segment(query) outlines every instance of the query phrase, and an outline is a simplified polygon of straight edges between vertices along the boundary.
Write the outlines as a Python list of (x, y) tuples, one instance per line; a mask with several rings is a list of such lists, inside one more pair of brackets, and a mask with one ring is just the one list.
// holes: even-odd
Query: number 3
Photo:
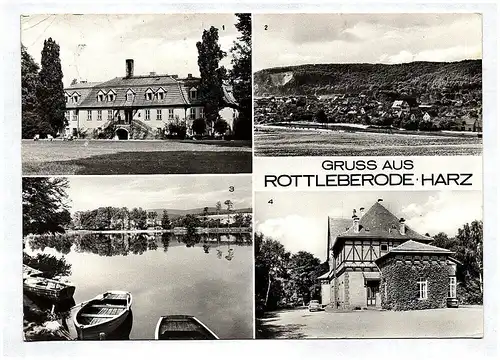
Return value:
[(234, 186), (230, 186), (229, 188), (229, 192), (234, 192)]

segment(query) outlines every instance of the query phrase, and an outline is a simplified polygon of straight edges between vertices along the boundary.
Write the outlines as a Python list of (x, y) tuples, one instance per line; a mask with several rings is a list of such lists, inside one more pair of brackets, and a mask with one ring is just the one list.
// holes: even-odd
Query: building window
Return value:
[(174, 109), (168, 109), (168, 117), (169, 119), (173, 119), (174, 117)]
[(386, 244), (381, 244), (380, 246), (380, 250), (383, 251), (387, 251), (388, 249), (388, 245)]
[(157, 97), (159, 100), (163, 100), (164, 98), (164, 93), (162, 92), (158, 92), (157, 95)]
[(427, 279), (420, 278), (418, 282), (419, 288), (419, 300), (426, 300), (428, 296), (428, 283)]
[(200, 108), (199, 112), (200, 116), (200, 118), (204, 118), (204, 108)]
[(152, 95), (154, 95), (150, 92), (149, 92), (147, 93), (146, 94), (146, 100), (147, 100), (151, 101), (152, 99)]
[(449, 278), (450, 282), (449, 283), (449, 292), (448, 297), (451, 298), (456, 298), (456, 291), (457, 285), (456, 276), (455, 278), (454, 276)]
[(92, 111), (88, 110), (87, 113), (87, 120), (91, 121), (92, 119)]
[(197, 97), (197, 90), (195, 89), (191, 89), (190, 92), (190, 98), (192, 99), (196, 99)]
[(69, 101), (69, 96), (67, 95), (65, 95), (65, 100), (67, 104)]
[(108, 110), (108, 120), (112, 120), (113, 118), (113, 110)]
[(194, 108), (190, 108), (189, 120), (190, 119), (192, 120), (195, 119), (196, 113), (196, 109)]
[(159, 110), (157, 110), (156, 117), (157, 120), (162, 120), (162, 113), (161, 109)]
[(68, 122), (70, 118), (70, 111), (65, 111), (65, 118)]
[(147, 109), (145, 111), (145, 120), (150, 120), (150, 111), (151, 110)]
[(126, 100), (129, 101), (133, 101), (134, 97), (134, 94), (130, 92), (126, 94)]
[(73, 96), (73, 103), (78, 103), (79, 98), (78, 95), (74, 95), (76, 96)]
[(97, 115), (97, 120), (102, 120), (102, 110), (98, 110)]
[(108, 101), (114, 101), (115, 99), (115, 95), (113, 94), (108, 94)]
[(99, 94), (98, 97), (98, 102), (103, 102), (104, 100), (104, 95), (103, 94)]
[(73, 121), (77, 121), (78, 119), (78, 110), (75, 110), (73, 117)]

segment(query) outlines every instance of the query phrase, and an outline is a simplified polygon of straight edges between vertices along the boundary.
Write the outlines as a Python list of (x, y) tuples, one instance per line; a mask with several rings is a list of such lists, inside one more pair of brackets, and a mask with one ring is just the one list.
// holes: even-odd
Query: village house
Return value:
[(456, 262), (451, 251), (429, 245), (433, 238), (417, 233), (408, 226), (403, 218), (398, 218), (382, 205), (381, 198), (365, 213), (363, 208), (353, 211), (352, 219), (340, 219), (328, 218), (328, 255), (329, 271), (320, 277), (322, 304), (342, 309), (382, 308), (386, 309), (403, 310), (445, 307), (449, 304), (456, 302)]
[[(204, 104), (199, 92), (200, 79), (188, 74), (187, 78), (180, 78), (176, 75), (159, 75), (153, 72), (148, 75), (134, 75), (134, 63), (133, 59), (127, 59), (125, 77), (119, 77), (100, 83), (91, 83), (83, 82), (74, 84), (64, 89), (66, 100), (66, 111), (65, 115), (68, 122), (65, 132), (66, 136), (77, 136), (81, 133), (96, 136), (107, 130), (115, 139), (137, 139), (154, 138), (160, 136), (171, 123), (186, 125), (189, 134), (194, 119), (204, 118)], [(223, 86), (224, 105), (219, 114), (228, 124), (231, 132), (235, 120), (238, 115), (238, 107), (230, 86)]]

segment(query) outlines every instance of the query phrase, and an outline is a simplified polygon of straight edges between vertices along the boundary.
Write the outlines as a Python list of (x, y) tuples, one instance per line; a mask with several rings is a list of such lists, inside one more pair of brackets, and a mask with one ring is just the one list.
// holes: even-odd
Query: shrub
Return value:
[(205, 119), (202, 118), (198, 118), (193, 121), (192, 128), (195, 134), (199, 135), (203, 135), (205, 132), (207, 127), (206, 124)]
[(183, 124), (177, 123), (170, 123), (168, 126), (168, 130), (171, 137), (177, 138), (180, 139), (184, 139), (186, 136), (187, 129), (185, 125)]

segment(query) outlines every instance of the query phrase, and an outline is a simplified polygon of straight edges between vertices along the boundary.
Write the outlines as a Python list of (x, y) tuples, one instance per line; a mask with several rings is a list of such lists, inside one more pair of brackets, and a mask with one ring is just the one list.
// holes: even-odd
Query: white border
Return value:
[[(323, 357), (363, 358), (458, 358), (495, 358), (497, 354), (496, 340), (498, 323), (498, 268), (495, 256), (498, 252), (497, 238), (499, 234), (498, 207), (498, 133), (497, 83), (498, 35), (496, 20), (500, 17), (495, 3), (471, 4), (456, 4), (451, 1), (442, 1), (438, 3), (414, 4), (393, 1), (378, 5), (373, 2), (298, 5), (294, 0), (278, 1), (281, 5), (260, 4), (256, 2), (236, 5), (227, 0), (220, 1), (216, 4), (207, 0), (202, 4), (161, 4), (157, 1), (127, 1), (93, 0), (87, 2), (56, 0), (35, 2), (7, 0), (1, 15), (2, 33), (2, 70), (0, 74), (0, 96), (4, 101), (0, 102), (2, 127), (3, 172), (2, 181), (2, 225), (3, 233), (1, 254), (4, 279), (1, 292), (3, 354), (27, 357), (39, 355), (65, 358), (78, 355), (93, 356), (122, 356), (202, 358), (278, 358), (282, 359)], [(215, 343), (192, 343), (139, 341), (123, 342), (23, 343), (21, 327), (22, 320), (20, 275), (21, 253), (21, 197), (20, 98), (20, 22), (19, 17), (21, 13), (143, 13), (188, 12), (237, 12), (257, 13), (274, 12), (333, 12), (474, 12), (483, 13), (483, 62), (484, 172), (485, 251), (485, 334), (482, 340), (459, 339), (455, 340), (348, 340), (266, 341), (262, 340), (242, 341), (222, 341)]]

